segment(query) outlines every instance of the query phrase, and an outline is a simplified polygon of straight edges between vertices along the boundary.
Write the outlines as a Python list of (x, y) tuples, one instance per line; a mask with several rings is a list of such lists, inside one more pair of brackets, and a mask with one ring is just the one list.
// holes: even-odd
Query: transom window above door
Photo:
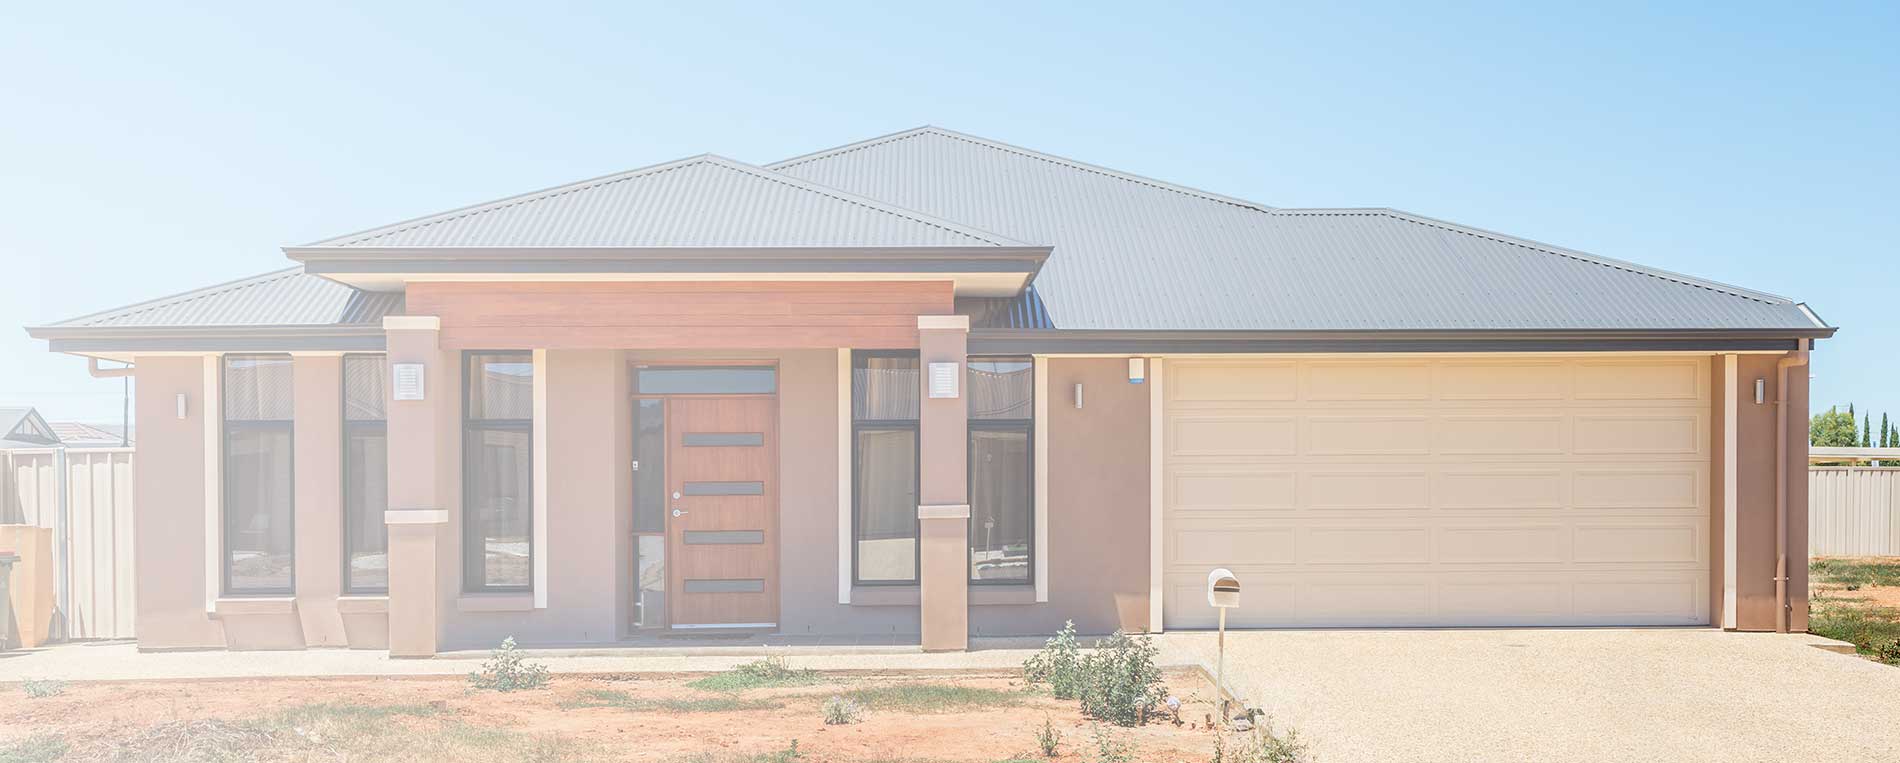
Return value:
[(636, 385), (638, 394), (772, 394), (776, 393), (777, 369), (772, 366), (651, 366), (636, 368)]

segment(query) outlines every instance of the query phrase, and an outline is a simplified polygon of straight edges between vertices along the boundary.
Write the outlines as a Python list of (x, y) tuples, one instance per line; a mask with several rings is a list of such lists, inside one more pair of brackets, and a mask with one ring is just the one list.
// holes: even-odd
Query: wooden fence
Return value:
[(1900, 556), (1900, 467), (1811, 467), (1809, 477), (1809, 553), (1814, 556)]
[(134, 637), (135, 589), (133, 534), (133, 448), (48, 448), (0, 451), (0, 524), (28, 524), (52, 529), (56, 572), (54, 639), (109, 639)]

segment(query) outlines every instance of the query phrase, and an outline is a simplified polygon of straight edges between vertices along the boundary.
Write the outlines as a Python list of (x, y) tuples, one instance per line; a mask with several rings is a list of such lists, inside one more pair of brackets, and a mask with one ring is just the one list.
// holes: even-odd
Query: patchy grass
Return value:
[(758, 699), (743, 699), (727, 696), (704, 698), (679, 698), (673, 697), (651, 698), (637, 697), (620, 689), (588, 688), (559, 703), (562, 709), (601, 708), (615, 708), (636, 711), (653, 711), (675, 713), (727, 712), (775, 709), (783, 706), (780, 702)]
[(867, 686), (847, 691), (844, 696), (870, 709), (916, 713), (945, 713), (1020, 704), (1024, 698), (1021, 693), (988, 688), (972, 687), (938, 683), (899, 683)]
[(68, 744), (59, 734), (37, 734), (8, 744), (0, 745), (0, 763), (46, 763), (62, 759), (68, 751)]
[(738, 666), (732, 670), (703, 678), (690, 683), (690, 687), (709, 691), (736, 692), (750, 689), (813, 685), (819, 682), (819, 677), (815, 671), (808, 669), (792, 669), (780, 657), (770, 657)]
[(1810, 599), (1809, 631), (1818, 635), (1853, 643), (1859, 653), (1888, 664), (1900, 666), (1900, 608), (1879, 606), (1856, 594), (1876, 588), (1900, 587), (1900, 559), (1818, 559), (1810, 564), (1813, 590)]
[(50, 679), (26, 679), (21, 682), (22, 691), (30, 698), (43, 698), (59, 696), (65, 693), (67, 684), (64, 680)]

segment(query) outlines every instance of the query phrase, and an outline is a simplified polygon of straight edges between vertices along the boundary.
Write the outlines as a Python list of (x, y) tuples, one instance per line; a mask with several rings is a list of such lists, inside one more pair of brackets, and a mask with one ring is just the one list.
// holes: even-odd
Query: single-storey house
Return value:
[(1047, 634), (1072, 619), (1083, 632), (1208, 628), (1215, 620), (1202, 588), (1211, 568), (1232, 569), (1245, 590), (1228, 623), (1242, 627), (1692, 625), (1766, 631), (1805, 628), (1807, 353), (1836, 330), (1790, 299), (1384, 208), (1284, 209), (1207, 192), (929, 126), (759, 166), (706, 154), (285, 248), (292, 268), (27, 330), (53, 351), (133, 364), (136, 373), (138, 638), (145, 649), (362, 647), (408, 657), (490, 646), (510, 634), (526, 645), (610, 644), (670, 631), (767, 632), (778, 638), (876, 636), (937, 650), (965, 649), (969, 636)]

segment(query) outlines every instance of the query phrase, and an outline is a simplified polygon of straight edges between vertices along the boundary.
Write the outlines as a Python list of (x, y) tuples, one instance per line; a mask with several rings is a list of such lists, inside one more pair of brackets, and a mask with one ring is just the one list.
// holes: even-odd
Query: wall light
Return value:
[(1128, 361), (1128, 379), (1131, 384), (1141, 384), (1145, 382), (1145, 358), (1130, 358)]
[(1074, 386), (1074, 405), (1076, 409), (1082, 409), (1084, 402), (1083, 383), (1076, 383)]
[(175, 397), (176, 418), (182, 420), (187, 417), (187, 399), (185, 393), (177, 393)]
[(1756, 378), (1754, 385), (1754, 402), (1759, 405), (1764, 403), (1765, 399), (1765, 378)]

